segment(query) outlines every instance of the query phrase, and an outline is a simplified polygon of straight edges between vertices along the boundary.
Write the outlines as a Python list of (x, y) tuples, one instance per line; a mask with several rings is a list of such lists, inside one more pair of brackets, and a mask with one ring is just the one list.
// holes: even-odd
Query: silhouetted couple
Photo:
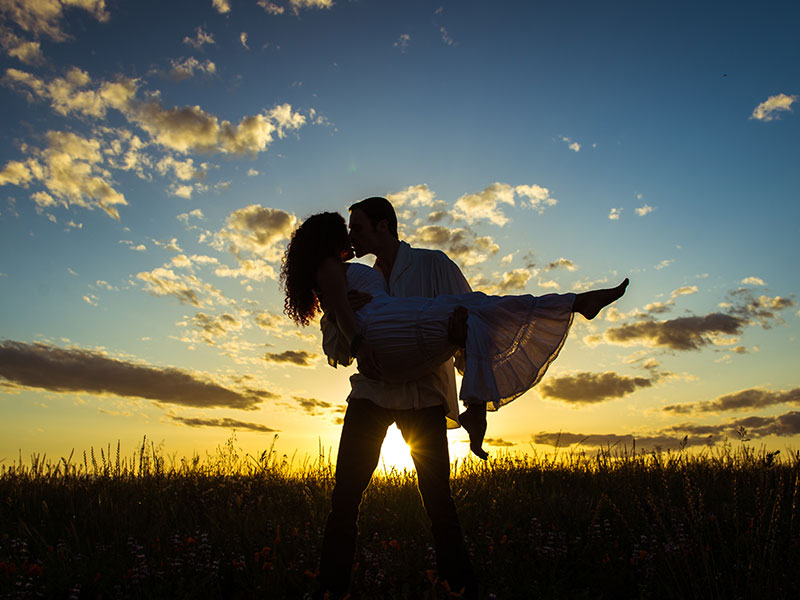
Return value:
[[(398, 238), (395, 210), (386, 198), (372, 197), (350, 206), (350, 231), (339, 213), (323, 213), (311, 216), (293, 233), (280, 274), (286, 295), (285, 311), (297, 324), (306, 325), (322, 310), (323, 347), (331, 365), (358, 363), (358, 372), (351, 376), (351, 388), (336, 461), (336, 479), (322, 543), (318, 597), (340, 598), (348, 590), (356, 544), (359, 503), (379, 460), (382, 443), (389, 426), (394, 422), (409, 445), (425, 510), (430, 518), (440, 579), (465, 598), (475, 597), (475, 579), (449, 485), (450, 463), (446, 427), (463, 425), (470, 435), (470, 449), (485, 460), (482, 444), (486, 429), (486, 409), (494, 410), (527, 391), (539, 381), (565, 341), (575, 311), (590, 319), (625, 292), (628, 279), (615, 288), (576, 294), (489, 296), (472, 290), (458, 267), (442, 251), (413, 248)], [(459, 416), (453, 358), (463, 376), (459, 395), (467, 409)], [(354, 256), (376, 255), (374, 268), (346, 262)]]

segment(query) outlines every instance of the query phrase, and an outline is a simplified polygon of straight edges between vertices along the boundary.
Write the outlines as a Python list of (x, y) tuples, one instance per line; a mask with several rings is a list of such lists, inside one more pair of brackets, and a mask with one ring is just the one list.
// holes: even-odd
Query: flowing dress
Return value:
[(459, 396), (465, 404), (486, 403), (491, 411), (521, 395), (538, 383), (563, 346), (572, 321), (572, 308), (576, 294), (521, 295), (493, 296), (478, 292), (433, 297), (393, 297), (388, 294), (384, 279), (377, 270), (358, 263), (349, 263), (346, 271), (347, 288), (369, 293), (373, 299), (355, 313), (360, 332), (376, 352), (382, 371), (382, 378), (388, 381), (412, 381), (448, 360), (459, 348), (448, 340), (448, 321), (455, 307), (462, 306), (468, 310), (465, 366)]

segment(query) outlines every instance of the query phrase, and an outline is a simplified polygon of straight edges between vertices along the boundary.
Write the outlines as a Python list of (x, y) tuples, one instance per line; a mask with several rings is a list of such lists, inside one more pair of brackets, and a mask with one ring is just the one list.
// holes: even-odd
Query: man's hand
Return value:
[(372, 296), (367, 293), (363, 293), (357, 290), (348, 290), (347, 294), (347, 298), (350, 306), (354, 312), (358, 310), (367, 304), (372, 300)]
[(458, 305), (451, 315), (448, 321), (448, 341), (462, 348), (465, 348), (467, 337), (467, 322), (468, 312), (466, 308)]
[(373, 349), (365, 339), (360, 342), (356, 352), (357, 366), (357, 370), (363, 375), (368, 378), (377, 380), (381, 378), (381, 368), (376, 355)]

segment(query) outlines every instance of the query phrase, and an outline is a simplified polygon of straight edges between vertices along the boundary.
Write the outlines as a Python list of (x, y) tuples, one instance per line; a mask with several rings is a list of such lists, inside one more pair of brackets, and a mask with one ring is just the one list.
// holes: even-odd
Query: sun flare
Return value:
[(405, 469), (410, 470), (414, 470), (414, 465), (410, 453), (410, 448), (405, 442), (399, 429), (393, 423), (389, 428), (383, 443), (378, 469), (384, 470), (388, 472), (394, 469), (401, 471)]

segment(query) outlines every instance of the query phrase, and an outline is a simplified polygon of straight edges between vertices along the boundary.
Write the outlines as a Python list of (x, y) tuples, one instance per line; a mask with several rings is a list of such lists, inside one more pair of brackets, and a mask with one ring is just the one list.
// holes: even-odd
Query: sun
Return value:
[(402, 435), (396, 425), (392, 424), (387, 431), (383, 444), (381, 454), (378, 465), (379, 470), (391, 471), (393, 468), (400, 471), (405, 470), (414, 470), (414, 465), (410, 453), (409, 447), (403, 439)]

